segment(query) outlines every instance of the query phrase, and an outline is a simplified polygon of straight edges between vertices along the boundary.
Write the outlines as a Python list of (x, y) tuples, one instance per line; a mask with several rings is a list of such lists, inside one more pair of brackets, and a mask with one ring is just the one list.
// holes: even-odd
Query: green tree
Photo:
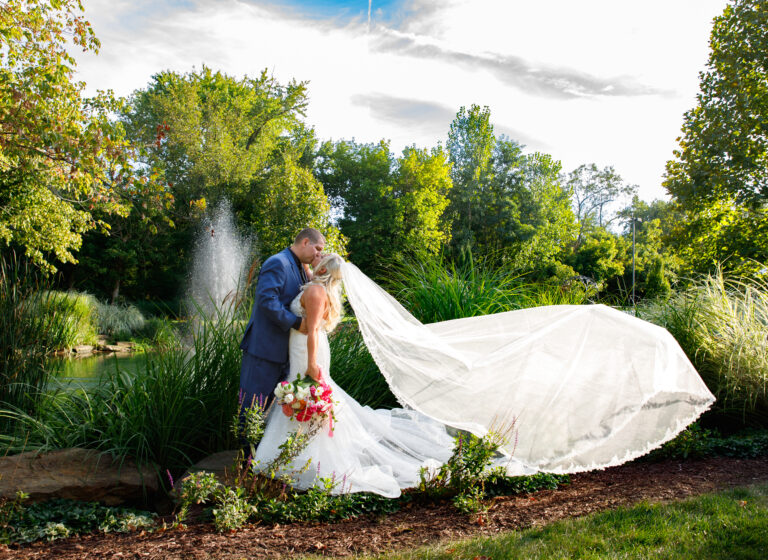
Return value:
[(108, 223), (94, 218), (92, 212), (126, 215), (131, 197), (141, 197), (149, 204), (163, 204), (165, 194), (161, 187), (134, 172), (130, 149), (121, 126), (113, 121), (110, 115), (121, 107), (109, 92), (90, 98), (83, 97), (84, 83), (72, 80), (76, 62), (69, 50), (73, 47), (98, 53), (99, 44), (89, 23), (84, 19), (82, 3), (75, 0), (9, 0), (0, 4), (0, 172), (0, 239), (7, 245), (22, 247), (30, 259), (49, 270), (55, 270), (55, 261), (75, 262), (74, 252), (80, 247), (83, 233), (97, 227), (108, 228)]
[(607, 288), (610, 281), (624, 274), (627, 262), (626, 257), (628, 244), (626, 240), (601, 227), (594, 227), (585, 236), (579, 248), (565, 259), (566, 263), (570, 265), (577, 273), (588, 277), (595, 281), (601, 290)]
[(524, 154), (522, 145), (506, 137), (496, 138), (493, 133), (489, 109), (474, 105), (468, 110), (462, 106), (451, 126), (447, 145), (452, 165), (453, 188), (450, 197), (449, 213), (453, 229), (452, 247), (458, 251), (470, 249), (477, 255), (492, 254), (522, 271), (546, 270), (556, 261), (564, 246), (572, 243), (575, 225), (568, 192), (560, 180), (560, 163), (548, 155), (540, 153)]
[(353, 142), (343, 141), (335, 144), (328, 142), (321, 148), (316, 171), (338, 213), (341, 232), (349, 239), (348, 247), (351, 260), (366, 270), (373, 271), (400, 255), (425, 251), (435, 255), (449, 238), (449, 225), (443, 220), (451, 185), (447, 156), (442, 149), (422, 150), (411, 147), (405, 149), (401, 157), (395, 158), (384, 141), (377, 144), (357, 144)]
[(618, 213), (625, 226), (623, 236), (626, 242), (627, 250), (624, 260), (627, 264), (622, 283), (626, 290), (631, 290), (632, 236), (632, 221), (635, 226), (635, 271), (636, 293), (644, 297), (664, 296), (671, 291), (671, 282), (676, 281), (680, 267), (680, 259), (674, 246), (670, 244), (678, 219), (673, 203), (662, 200), (655, 200), (649, 204), (634, 196), (631, 204)]
[(710, 54), (706, 70), (700, 74), (700, 89), (697, 106), (685, 114), (679, 148), (667, 165), (664, 185), (676, 204), (682, 220), (675, 233), (675, 242), (687, 273), (710, 271), (721, 262), (725, 270), (748, 274), (761, 270), (763, 266), (751, 260), (768, 261), (768, 244), (765, 240), (768, 220), (768, 59), (768, 6), (764, 0), (733, 0), (715, 20), (710, 41)]
[(459, 250), (476, 248), (476, 237), (478, 229), (482, 229), (487, 222), (487, 204), (493, 197), (488, 188), (492, 171), (492, 156), (496, 141), (490, 121), (490, 110), (487, 106), (481, 109), (478, 105), (472, 105), (468, 110), (462, 105), (450, 127), (446, 147), (449, 155), (453, 188), (450, 195), (449, 218), (453, 225), (452, 245)]
[(710, 53), (706, 70), (700, 74), (700, 89), (697, 106), (685, 114), (679, 150), (675, 151), (675, 159), (668, 162), (665, 186), (671, 195), (688, 209), (694, 209), (709, 202), (731, 200), (737, 204), (747, 204), (753, 207), (763, 206), (768, 198), (768, 85), (768, 6), (764, 0), (733, 0), (725, 9), (723, 14), (715, 19), (710, 41)]
[(576, 240), (576, 249), (584, 240), (585, 236), (591, 228), (608, 226), (617, 216), (611, 207), (623, 199), (634, 194), (638, 188), (634, 185), (627, 185), (611, 165), (600, 170), (595, 163), (582, 165), (568, 174), (567, 179), (567, 185), (570, 189), (572, 194), (574, 210), (579, 227), (579, 231)]
[[(162, 72), (154, 76), (146, 88), (134, 92), (121, 118), (129, 136), (141, 149), (137, 156), (142, 165), (168, 184), (175, 203), (165, 211), (176, 229), (161, 228), (154, 238), (134, 220), (126, 220), (110, 239), (90, 239), (94, 246), (101, 246), (98, 257), (90, 263), (99, 270), (81, 266), (78, 282), (97, 271), (113, 296), (119, 284), (134, 286), (139, 278), (153, 285), (181, 284), (189, 264), (185, 249), (206, 207), (228, 198), (236, 215), (238, 225), (255, 239), (259, 254), (266, 256), (284, 248), (302, 227), (315, 226), (327, 235), (329, 249), (343, 252), (343, 241), (330, 222), (330, 207), (321, 185), (312, 175), (314, 132), (301, 122), (307, 101), (305, 83), (292, 82), (283, 86), (265, 72), (255, 79), (245, 76), (240, 80), (205, 67), (188, 73)], [(172, 266), (158, 267), (162, 261), (172, 262)], [(137, 209), (142, 214), (146, 213), (143, 206)]]
[(760, 208), (754, 208), (728, 200), (710, 202), (694, 212), (683, 210), (683, 219), (677, 222), (670, 236), (674, 248), (681, 261), (681, 272), (687, 276), (714, 270), (720, 264), (725, 271), (738, 275), (752, 276), (765, 274), (765, 263), (768, 259), (768, 210)]

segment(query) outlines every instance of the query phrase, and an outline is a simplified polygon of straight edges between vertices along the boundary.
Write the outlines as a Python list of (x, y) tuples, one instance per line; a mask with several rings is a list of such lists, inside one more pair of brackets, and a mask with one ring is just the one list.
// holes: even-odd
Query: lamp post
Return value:
[(638, 221), (642, 222), (642, 219), (636, 218), (633, 210), (632, 219), (632, 298), (633, 308), (635, 316), (637, 316), (636, 301), (635, 291), (636, 283), (636, 247), (635, 243), (636, 239), (636, 222)]

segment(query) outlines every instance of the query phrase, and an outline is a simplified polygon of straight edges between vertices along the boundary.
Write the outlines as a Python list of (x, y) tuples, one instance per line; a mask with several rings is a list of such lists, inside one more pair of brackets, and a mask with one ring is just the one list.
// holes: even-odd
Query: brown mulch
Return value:
[(677, 500), (726, 487), (768, 482), (768, 457), (748, 460), (717, 458), (695, 461), (638, 462), (600, 471), (572, 475), (571, 484), (552, 491), (542, 491), (529, 495), (495, 498), (490, 511), (481, 523), (459, 513), (449, 504), (410, 505), (396, 513), (380, 517), (366, 517), (335, 523), (307, 523), (287, 525), (250, 525), (232, 534), (218, 534), (211, 524), (192, 525), (185, 529), (125, 534), (88, 535), (46, 543), (0, 548), (0, 558), (80, 560), (97, 559), (198, 559), (239, 560), (245, 558), (283, 558), (310, 553), (340, 556), (362, 553), (376, 553), (418, 546), (442, 540), (491, 534), (545, 524), (556, 520), (634, 504), (641, 501), (655, 502)]

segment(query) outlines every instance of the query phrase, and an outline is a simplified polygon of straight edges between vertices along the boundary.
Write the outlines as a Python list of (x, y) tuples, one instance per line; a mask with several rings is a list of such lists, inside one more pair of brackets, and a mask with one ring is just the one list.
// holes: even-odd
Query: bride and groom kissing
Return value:
[[(500, 423), (513, 419), (518, 433), (497, 463), (513, 476), (541, 471), (562, 473), (604, 468), (636, 458), (674, 437), (711, 405), (714, 399), (675, 340), (666, 330), (604, 305), (547, 306), (423, 325), (387, 293), (355, 267), (337, 255), (324, 255), (325, 239), (317, 229), (307, 228), (298, 233), (292, 245), (262, 263), (253, 308), (241, 345), (243, 356), (240, 382), (243, 408), (256, 401), (268, 408), (279, 382), (298, 375), (325, 382), (334, 395), (333, 431), (318, 431), (293, 462), (301, 466), (310, 460), (312, 468), (289, 473), (295, 488), (308, 488), (324, 477), (344, 482), (332, 492), (371, 491), (391, 498), (418, 484), (423, 468), (435, 468), (450, 458), (454, 442), (450, 429), (466, 430), (482, 437)], [(340, 320), (342, 284), (364, 341), (402, 409), (376, 410), (361, 405), (332, 380), (328, 335)], [(297, 429), (297, 420), (272, 406), (252, 463), (258, 468), (276, 458), (285, 439)]]

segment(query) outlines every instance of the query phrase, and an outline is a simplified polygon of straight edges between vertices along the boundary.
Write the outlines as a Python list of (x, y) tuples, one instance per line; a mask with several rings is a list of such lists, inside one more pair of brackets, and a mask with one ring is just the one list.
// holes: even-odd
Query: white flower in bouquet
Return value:
[(308, 387), (299, 387), (296, 392), (296, 398), (300, 400), (306, 400), (310, 395), (310, 391)]
[(286, 393), (282, 398), (282, 399), (285, 404), (289, 404), (293, 402), (295, 399), (294, 395), (291, 393)]

